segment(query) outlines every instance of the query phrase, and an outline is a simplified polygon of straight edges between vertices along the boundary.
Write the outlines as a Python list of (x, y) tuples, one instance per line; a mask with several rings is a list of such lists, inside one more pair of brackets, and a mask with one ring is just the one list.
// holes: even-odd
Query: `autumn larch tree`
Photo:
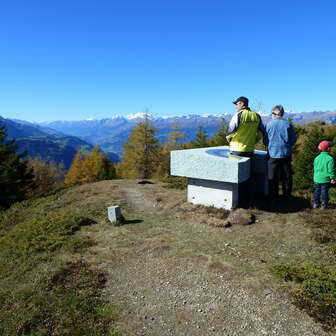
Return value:
[(155, 135), (156, 131), (147, 115), (142, 121), (138, 122), (129, 135), (129, 139), (124, 145), (124, 151), (123, 160), (120, 166), (120, 170), (123, 177), (128, 178), (137, 178), (144, 179), (152, 177), (158, 166), (160, 146), (159, 142)]
[(115, 171), (113, 163), (109, 160), (103, 152), (101, 152), (98, 146), (95, 146), (92, 151), (87, 154), (85, 154), (78, 152), (74, 158), (73, 162), (67, 174), (66, 175), (64, 183), (67, 184), (80, 184), (96, 182), (102, 180), (110, 179), (115, 178)]
[(160, 179), (165, 180), (170, 176), (170, 151), (178, 149), (181, 140), (184, 136), (183, 131), (182, 133), (181, 129), (177, 123), (174, 123), (171, 127), (171, 131), (168, 135), (168, 141), (164, 144), (162, 149), (160, 153), (160, 158), (158, 166), (157, 174)]
[(64, 165), (60, 164), (56, 166), (54, 162), (47, 163), (40, 157), (33, 158), (28, 158), (28, 167), (32, 170), (34, 177), (34, 182), (36, 187), (29, 191), (29, 196), (34, 197), (39, 196), (43, 196), (48, 194), (52, 191), (58, 186), (60, 186), (63, 182), (62, 183), (64, 173), (63, 168), (64, 170)]
[(83, 166), (84, 156), (80, 151), (78, 151), (75, 156), (67, 174), (66, 174), (64, 182), (66, 184), (81, 184), (86, 183), (86, 178), (84, 172)]

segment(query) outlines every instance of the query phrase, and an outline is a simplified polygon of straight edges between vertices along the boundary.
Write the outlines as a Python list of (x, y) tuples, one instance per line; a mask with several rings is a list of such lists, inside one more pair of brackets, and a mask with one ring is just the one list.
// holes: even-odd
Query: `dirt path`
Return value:
[(169, 211), (178, 205), (185, 202), (186, 195), (185, 197), (186, 191), (170, 189), (166, 189), (162, 187), (163, 183), (155, 183), (148, 181), (124, 180), (117, 183), (122, 196), (128, 204), (138, 212), (146, 214), (169, 214)]
[(156, 251), (149, 251), (120, 265), (111, 272), (112, 285), (110, 289), (111, 298), (113, 302), (126, 302), (122, 316), (122, 326), (132, 335), (261, 335), (326, 335), (310, 318), (290, 304), (285, 296), (276, 292), (269, 288), (260, 288), (249, 290), (244, 286), (240, 286), (230, 278), (230, 271), (217, 273), (204, 270), (202, 266), (190, 260), (175, 258), (156, 254)]
[[(202, 217), (193, 207), (186, 212), (180, 209), (184, 209), (185, 191), (168, 190), (163, 188), (161, 184), (139, 184), (135, 181), (116, 181), (116, 185), (122, 198), (135, 210), (141, 225), (127, 225), (99, 234), (94, 238), (98, 241), (97, 254), (104, 252), (104, 267), (108, 269), (110, 276), (106, 293), (112, 302), (119, 302), (121, 310), (120, 326), (130, 335), (151, 335), (155, 336), (176, 335), (223, 335), (227, 336), (248, 335), (318, 336), (329, 335), (307, 315), (292, 305), (286, 293), (274, 285), (267, 274), (257, 275), (259, 271), (265, 270), (264, 263), (268, 262), (266, 251), (260, 251), (259, 246), (276, 249), (279, 243), (279, 254), (284, 250), (299, 249), (305, 242), (297, 239), (292, 241), (280, 235), (293, 235), (295, 231), (289, 216), (258, 213), (258, 225), (245, 227), (239, 226), (227, 229), (210, 227), (202, 223)], [(273, 226), (276, 219), (282, 226)], [(280, 240), (269, 241), (272, 235)], [(218, 262), (219, 258), (226, 261)]]

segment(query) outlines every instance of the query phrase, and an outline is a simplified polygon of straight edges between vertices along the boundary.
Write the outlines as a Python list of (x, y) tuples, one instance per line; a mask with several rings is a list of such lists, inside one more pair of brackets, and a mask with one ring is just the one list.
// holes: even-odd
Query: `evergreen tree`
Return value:
[(221, 118), (221, 123), (220, 121), (219, 127), (217, 131), (210, 141), (211, 146), (224, 146), (228, 145), (228, 140), (227, 142), (226, 136), (228, 131), (229, 123), (223, 118)]
[(326, 140), (323, 128), (316, 125), (314, 125), (308, 132), (305, 136), (302, 145), (301, 150), (297, 152), (293, 159), (294, 173), (293, 182), (294, 180), (294, 187), (297, 189), (306, 189), (311, 187), (313, 182), (313, 162), (315, 158), (319, 153), (318, 146), (319, 142)]
[(327, 126), (325, 129), (325, 135), (334, 142), (335, 142), (336, 138), (336, 124), (334, 124)]
[(13, 203), (27, 198), (28, 194), (28, 190), (35, 186), (34, 185), (32, 171), (27, 166), (27, 162), (23, 159), (26, 154), (18, 154), (14, 140), (10, 141), (6, 141), (7, 134), (4, 127), (0, 125), (0, 209), (8, 208)]
[(202, 126), (199, 126), (198, 130), (196, 134), (196, 138), (194, 142), (193, 143), (193, 147), (198, 148), (206, 147), (209, 146), (208, 139), (208, 138), (207, 134)]
[(155, 135), (156, 130), (153, 126), (147, 115), (144, 120), (138, 123), (129, 135), (129, 139), (124, 145), (124, 151), (123, 160), (119, 167), (123, 177), (128, 178), (150, 178), (156, 171), (159, 159), (159, 153), (160, 147), (159, 142)]

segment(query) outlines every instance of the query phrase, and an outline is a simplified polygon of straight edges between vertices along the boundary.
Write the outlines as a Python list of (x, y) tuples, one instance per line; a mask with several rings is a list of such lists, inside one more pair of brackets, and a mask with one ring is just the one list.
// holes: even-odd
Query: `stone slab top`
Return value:
[[(220, 146), (216, 147), (211, 147), (171, 151), (171, 175), (217, 181), (235, 183), (239, 183), (248, 179), (250, 172), (250, 165), (249, 158), (235, 156), (230, 154), (229, 146)], [(266, 162), (266, 152), (260, 151), (255, 151), (256, 162), (258, 166), (258, 161)], [(259, 164), (263, 166), (263, 163)]]

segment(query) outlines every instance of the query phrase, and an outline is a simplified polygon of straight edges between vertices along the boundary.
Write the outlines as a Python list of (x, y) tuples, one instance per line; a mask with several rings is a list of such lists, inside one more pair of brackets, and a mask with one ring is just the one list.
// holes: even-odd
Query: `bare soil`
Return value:
[(107, 223), (92, 229), (89, 233), (96, 245), (90, 249), (86, 257), (92, 265), (105, 268), (108, 272), (108, 280), (105, 294), (110, 301), (120, 306), (119, 326), (129, 335), (225, 335), (229, 336), (244, 335), (295, 335), (299, 336), (330, 335), (310, 317), (292, 304), (286, 287), (271, 276), (269, 269), (272, 264), (323, 260), (325, 254), (322, 248), (311, 239), (311, 233), (305, 222), (312, 210), (286, 211), (286, 205), (276, 212), (257, 209), (237, 210), (235, 214), (226, 211), (186, 204), (186, 191), (168, 189), (158, 182), (140, 184), (136, 180), (99, 182), (85, 188), (86, 197), (100, 199), (103, 205), (121, 204), (126, 221), (125, 225), (117, 227)]

